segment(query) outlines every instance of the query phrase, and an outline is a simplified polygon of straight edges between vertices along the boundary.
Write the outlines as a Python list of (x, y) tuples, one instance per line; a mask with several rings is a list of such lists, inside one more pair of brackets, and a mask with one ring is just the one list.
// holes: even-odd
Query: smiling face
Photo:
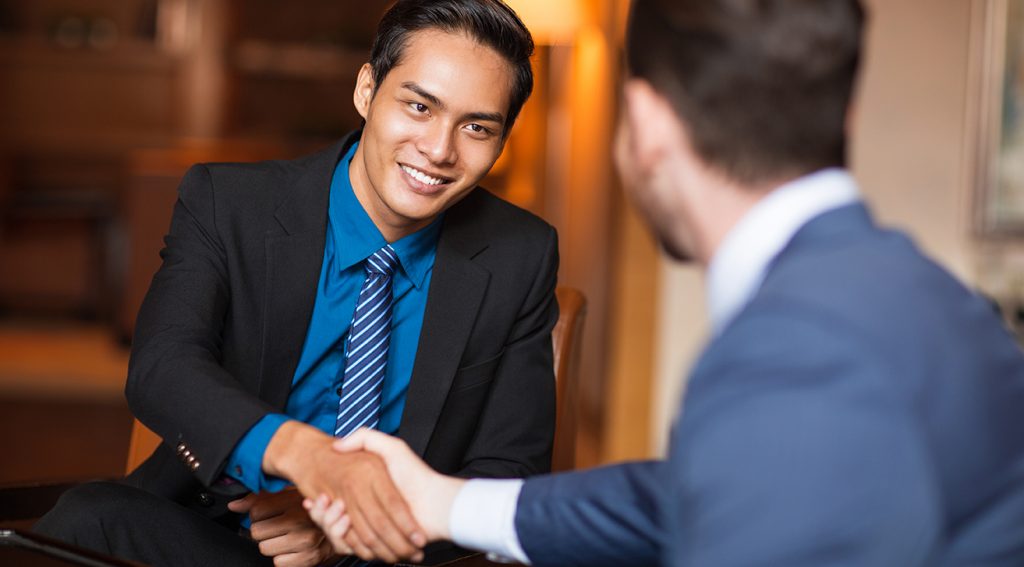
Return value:
[(393, 67), (375, 92), (371, 68), (367, 63), (360, 71), (354, 95), (354, 104), (366, 123), (349, 172), (356, 197), (387, 240), (392, 242), (425, 226), (471, 191), (490, 169), (500, 154), (504, 143), (504, 126), (513, 84), (513, 68), (501, 55), (467, 36), (430, 29), (410, 34), (399, 64)]

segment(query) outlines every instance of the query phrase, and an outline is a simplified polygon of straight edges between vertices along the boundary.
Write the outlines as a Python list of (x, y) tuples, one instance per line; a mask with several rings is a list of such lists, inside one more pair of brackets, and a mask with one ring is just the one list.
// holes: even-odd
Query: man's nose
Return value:
[(428, 158), (432, 164), (441, 165), (450, 165), (456, 162), (458, 157), (455, 141), (455, 136), (452, 132), (450, 126), (438, 121), (419, 139), (418, 148), (421, 153)]

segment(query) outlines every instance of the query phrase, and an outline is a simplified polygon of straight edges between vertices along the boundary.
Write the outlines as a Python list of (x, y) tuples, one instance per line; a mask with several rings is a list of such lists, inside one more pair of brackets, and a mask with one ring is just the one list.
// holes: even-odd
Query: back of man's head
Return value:
[(372, 48), (370, 61), (376, 85), (380, 85), (393, 67), (400, 64), (410, 35), (416, 32), (433, 29), (451, 33), (461, 33), (492, 49), (508, 61), (514, 73), (510, 103), (505, 122), (505, 135), (509, 132), (523, 105), (533, 90), (533, 75), (530, 59), (535, 47), (532, 36), (515, 12), (501, 0), (398, 0), (387, 12), (380, 21)]
[(773, 181), (845, 163), (845, 123), (859, 61), (864, 14), (858, 0), (634, 0), (627, 45), (630, 74), (647, 81), (670, 102), (688, 130), (695, 151), (704, 162), (743, 184)]

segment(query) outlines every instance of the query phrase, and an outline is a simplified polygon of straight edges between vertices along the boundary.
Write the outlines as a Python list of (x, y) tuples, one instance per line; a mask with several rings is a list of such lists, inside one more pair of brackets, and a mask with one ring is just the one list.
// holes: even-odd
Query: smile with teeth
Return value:
[(447, 182), (447, 180), (433, 177), (428, 175), (425, 173), (406, 165), (401, 165), (401, 167), (405, 172), (418, 181), (425, 184), (435, 186), (443, 184)]

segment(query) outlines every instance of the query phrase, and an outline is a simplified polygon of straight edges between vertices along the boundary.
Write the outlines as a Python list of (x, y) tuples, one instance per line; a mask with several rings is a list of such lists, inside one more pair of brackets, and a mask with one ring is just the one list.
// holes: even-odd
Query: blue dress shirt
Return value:
[[(271, 438), (285, 421), (293, 418), (333, 435), (338, 413), (348, 333), (360, 289), (365, 279), (363, 261), (387, 243), (354, 195), (347, 168), (357, 148), (355, 143), (336, 167), (330, 189), (327, 234), (323, 261), (313, 313), (284, 414), (268, 414), (256, 423), (237, 445), (226, 465), (225, 474), (241, 482), (252, 491), (278, 491), (290, 485), (286, 480), (263, 474), (261, 466), (264, 452)], [(393, 434), (398, 430), (414, 363), (424, 314), (441, 222), (440, 216), (430, 225), (391, 244), (399, 259), (400, 266), (393, 276), (393, 321), (381, 402), (380, 431)]]

